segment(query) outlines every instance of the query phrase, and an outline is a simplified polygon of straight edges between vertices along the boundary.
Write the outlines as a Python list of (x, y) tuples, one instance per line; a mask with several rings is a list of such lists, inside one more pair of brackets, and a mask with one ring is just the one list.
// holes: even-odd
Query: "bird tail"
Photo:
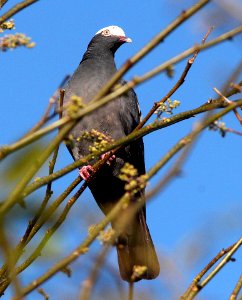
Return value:
[[(145, 210), (143, 207), (135, 216), (122, 231), (118, 239), (116, 247), (117, 249), (119, 267), (121, 276), (123, 280), (130, 282), (138, 281), (142, 279), (152, 279), (156, 278), (159, 274), (160, 269), (158, 260), (154, 246), (149, 231), (148, 227), (146, 223), (145, 214)], [(118, 226), (116, 222), (112, 224), (115, 230)]]

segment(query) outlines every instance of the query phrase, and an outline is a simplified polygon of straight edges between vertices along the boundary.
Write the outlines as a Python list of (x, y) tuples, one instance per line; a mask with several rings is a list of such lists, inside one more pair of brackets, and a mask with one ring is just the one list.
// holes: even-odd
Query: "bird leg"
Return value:
[[(82, 179), (86, 181), (88, 181), (93, 172), (94, 174), (95, 170), (91, 165), (87, 165), (85, 166), (84, 166), (80, 169), (79, 174)], [(110, 152), (106, 152), (106, 153), (101, 155), (101, 159), (103, 160), (108, 158), (107, 162), (105, 163), (110, 166), (113, 161), (116, 157), (115, 155), (111, 155), (110, 157)]]
[(109, 157), (106, 163), (110, 166), (113, 161), (115, 160), (116, 156), (115, 155), (111, 155), (110, 157), (110, 152), (107, 152), (101, 155), (101, 159), (104, 160), (108, 157)]
[(94, 168), (90, 165), (85, 165), (87, 166), (84, 166), (80, 169), (79, 174), (82, 179), (86, 181), (90, 178), (91, 174), (95, 172)]

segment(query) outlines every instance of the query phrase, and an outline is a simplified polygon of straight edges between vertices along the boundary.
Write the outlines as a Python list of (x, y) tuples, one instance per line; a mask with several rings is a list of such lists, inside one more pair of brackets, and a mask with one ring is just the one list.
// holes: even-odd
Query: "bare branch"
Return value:
[(0, 207), (0, 220), (6, 212), (14, 205), (21, 200), (21, 195), (23, 192), (26, 186), (35, 174), (48, 158), (51, 154), (58, 146), (71, 129), (75, 126), (75, 122), (73, 120), (72, 122), (68, 124), (59, 131), (59, 133), (42, 153), (32, 166), (31, 166), (25, 174), (22, 179), (11, 193), (5, 202), (4, 201)]
[(158, 45), (172, 32), (180, 25), (185, 21), (187, 20), (207, 4), (209, 3), (209, 0), (201, 0), (196, 3), (196, 4), (191, 6), (189, 9), (185, 10), (171, 23), (162, 31), (156, 36), (143, 48), (136, 54), (127, 61), (119, 70), (109, 81), (98, 93), (94, 98), (93, 101), (95, 101), (99, 99), (105, 95), (115, 84), (128, 70), (149, 53), (153, 49)]
[(186, 300), (188, 295), (189, 295), (194, 288), (196, 289), (196, 285), (198, 285), (198, 284), (201, 279), (216, 263), (226, 254), (232, 249), (235, 244), (233, 244), (233, 245), (225, 249), (223, 249), (207, 264), (204, 268), (193, 280), (193, 281), (186, 291), (180, 298), (180, 300)]
[[(32, 283), (22, 290), (22, 295), (26, 295), (38, 287), (47, 280), (59, 271), (68, 265), (75, 260), (81, 255), (85, 253), (92, 242), (93, 242), (100, 232), (102, 230), (106, 227), (108, 223), (116, 217), (124, 207), (128, 205), (132, 196), (129, 192), (126, 192), (120, 200), (110, 212), (102, 221), (95, 225), (94, 229), (92, 231), (84, 241), (71, 254), (63, 259), (53, 267), (41, 276), (32, 282)], [(171, 150), (168, 155), (161, 159), (156, 166), (151, 169), (147, 174), (147, 180), (154, 176), (163, 165), (176, 153), (185, 146), (189, 144), (194, 136), (194, 132), (185, 137), (176, 144)], [(207, 118), (196, 130), (196, 135), (213, 122), (222, 116), (226, 114), (232, 110), (235, 106), (234, 104), (230, 104), (230, 105), (221, 111)], [(242, 104), (242, 100), (236, 104), (237, 106)], [(14, 296), (13, 300), (18, 300), (18, 298)]]
[(44, 288), (40, 288), (37, 290), (39, 294), (43, 296), (45, 300), (49, 300), (49, 296), (47, 294), (43, 289)]
[[(189, 287), (186, 292), (182, 295), (180, 299), (183, 300), (190, 300), (194, 299), (201, 289), (205, 287), (205, 286), (231, 259), (232, 256), (238, 249), (242, 244), (242, 237), (240, 240), (231, 246), (226, 249), (224, 249), (218, 253), (214, 259), (199, 273), (193, 281), (193, 282)], [(212, 268), (220, 258), (222, 258), (226, 253), (226, 256), (222, 260), (211, 272), (200, 284), (200, 281), (205, 274), (206, 274), (208, 270)]]
[(88, 277), (83, 283), (83, 288), (81, 294), (79, 298), (81, 300), (89, 300), (91, 295), (91, 293), (97, 281), (101, 268), (104, 263), (109, 250), (109, 247), (107, 246), (106, 245), (97, 257), (94, 265)]
[(137, 84), (138, 84), (147, 80), (165, 70), (171, 65), (172, 65), (182, 60), (192, 54), (195, 50), (203, 51), (218, 44), (231, 38), (231, 37), (241, 33), (242, 31), (242, 26), (239, 26), (230, 31), (227, 32), (210, 41), (209, 41), (203, 45), (198, 45), (188, 49), (176, 56), (150, 71), (140, 77), (136, 77), (135, 80)]
[(28, 136), (35, 132), (43, 126), (46, 122), (47, 121), (49, 120), (49, 117), (51, 110), (53, 107), (55, 103), (55, 100), (52, 98), (50, 98), (48, 105), (45, 112), (44, 113), (41, 119), (24, 135), (23, 138)]
[[(13, 287), (15, 294), (16, 292), (16, 297), (17, 297), (21, 300), (23, 299), (21, 295), (21, 286), (19, 281), (14, 270), (14, 259), (13, 254), (11, 250), (12, 248), (7, 237), (5, 233), (5, 230), (3, 222), (0, 222), (0, 247), (2, 248), (5, 259), (9, 268), (10, 269), (6, 270), (7, 275), (9, 278), (9, 280), (13, 282)], [(0, 293), (0, 297), (2, 295), (1, 291)]]
[[(223, 102), (219, 101), (214, 102), (212, 101), (209, 103), (207, 103), (195, 109), (178, 114), (169, 118), (160, 120), (146, 126), (111, 144), (104, 150), (96, 153), (97, 157), (120, 146), (124, 146), (135, 140), (140, 138), (152, 132), (172, 125), (176, 123), (193, 117), (198, 114), (218, 108), (224, 107)], [(93, 153), (87, 156), (54, 173), (52, 175), (43, 177), (32, 183), (23, 191), (22, 197), (25, 197), (37, 189), (48, 183), (51, 180), (55, 180), (61, 177), (75, 169), (84, 165), (93, 157)]]
[[(4, 14), (1, 16), (0, 17), (0, 25), (6, 21), (11, 17), (22, 10), (34, 3), (40, 0), (26, 0), (17, 4)], [(7, 2), (4, 0), (4, 2), (2, 6)]]
[(34, 261), (38, 258), (42, 250), (45, 246), (51, 237), (56, 231), (64, 221), (68, 213), (73, 205), (77, 200), (79, 198), (83, 191), (86, 187), (86, 183), (84, 183), (75, 194), (74, 196), (69, 199), (63, 211), (58, 219), (52, 227), (48, 229), (47, 230), (44, 236), (38, 245), (29, 257), (18, 267), (17, 266), (16, 272), (17, 274), (21, 272), (29, 266)]
[(9, 0), (0, 0), (0, 8), (2, 8), (8, 1)]
[[(179, 88), (184, 82), (186, 77), (194, 62), (200, 50), (196, 49), (194, 53), (192, 58), (188, 59), (186, 66), (182, 74), (179, 79), (169, 92), (159, 101), (155, 103), (154, 104), (152, 108), (140, 123), (137, 127), (136, 129), (142, 128), (145, 123), (146, 123), (159, 107), (162, 103), (166, 102)], [(212, 31), (212, 27), (211, 27), (206, 34), (203, 39), (201, 45), (205, 45), (204, 44), (208, 36), (211, 32)]]
[(208, 42), (203, 45), (193, 47), (188, 49), (182, 53), (175, 57), (167, 61), (158, 67), (140, 77), (136, 77), (132, 80), (128, 82), (123, 86), (111, 93), (97, 101), (91, 103), (84, 108), (77, 114), (75, 118), (71, 119), (67, 117), (63, 117), (62, 119), (55, 122), (46, 127), (41, 129), (29, 136), (25, 138), (20, 140), (13, 144), (0, 147), (0, 160), (4, 158), (11, 153), (35, 141), (50, 132), (71, 122), (75, 119), (75, 120), (79, 120), (85, 115), (89, 114), (98, 108), (113, 100), (119, 96), (125, 93), (132, 88), (138, 85), (156, 75), (161, 72), (165, 71), (169, 66), (178, 62), (182, 60), (192, 54), (197, 50), (202, 51), (218, 44), (242, 32), (242, 25)]
[(205, 279), (200, 283), (200, 287), (203, 288), (218, 272), (231, 260), (232, 256), (239, 248), (242, 244), (242, 238), (240, 238), (233, 246), (231, 250), (229, 251), (225, 257)]
[[(230, 100), (226, 97), (216, 88), (214, 88), (214, 91), (223, 99), (228, 103), (232, 103), (233, 101)], [(235, 109), (233, 110), (236, 117), (242, 126), (242, 118), (238, 112), (237, 109)]]
[[(43, 225), (53, 214), (65, 199), (73, 190), (80, 182), (80, 177), (78, 177), (48, 208), (38, 221), (36, 221), (33, 225), (30, 223), (23, 237), (18, 244), (14, 250), (12, 250), (12, 255), (14, 259), (14, 265), (16, 264), (22, 254), (25, 247), (31, 240)], [(36, 248), (28, 258), (21, 265), (16, 268), (14, 272), (18, 274), (23, 271), (37, 258), (41, 251), (48, 241), (53, 234), (62, 223), (64, 221), (65, 217), (69, 210), (76, 200), (76, 197), (81, 194), (85, 187), (82, 187), (80, 194), (77, 194), (69, 200), (63, 212), (58, 220), (52, 228), (48, 230), (42, 240)], [(2, 280), (0, 287), (0, 295), (3, 294), (6, 289), (11, 282), (11, 278), (6, 275), (7, 268), (9, 268), (7, 261), (2, 267), (0, 271), (0, 277)], [(13, 264), (11, 264), (11, 269), (13, 269)]]
[(242, 275), (241, 275), (231, 295), (230, 296), (229, 300), (234, 300), (238, 299), (239, 293), (242, 287)]

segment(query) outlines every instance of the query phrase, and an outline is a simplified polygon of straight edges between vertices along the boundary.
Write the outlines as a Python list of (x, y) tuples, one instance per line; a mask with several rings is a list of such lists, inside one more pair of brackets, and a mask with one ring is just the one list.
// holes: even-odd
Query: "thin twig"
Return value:
[[(34, 226), (28, 227), (28, 231), (20, 241), (16, 247), (12, 252), (15, 260), (17, 262), (23, 252), (24, 248), (31, 240), (43, 225), (54, 213), (61, 204), (66, 198), (80, 182), (81, 181), (79, 175), (68, 187), (48, 208), (45, 212)], [(10, 283), (12, 281), (6, 276), (7, 264), (8, 263), (5, 263), (0, 270), (0, 277), (2, 281), (2, 283), (0, 286), (0, 296), (4, 292)], [(22, 267), (18, 269), (18, 273), (24, 270), (25, 268), (23, 264), (22, 263)], [(27, 267), (27, 262), (25, 266)]]
[(105, 246), (98, 256), (97, 257), (95, 261), (95, 263), (87, 279), (85, 279), (82, 285), (83, 287), (81, 294), (79, 298), (81, 300), (89, 300), (91, 295), (92, 290), (93, 290), (96, 283), (98, 279), (99, 274), (104, 263), (108, 252), (110, 250), (109, 247), (110, 246)]
[[(24, 245), (25, 245), (27, 241), (32, 230), (42, 215), (51, 197), (52, 193), (51, 189), (52, 185), (52, 181), (50, 181), (47, 185), (45, 197), (39, 209), (34, 217), (29, 223), (29, 225), (21, 241), (22, 241)], [(52, 159), (49, 163), (49, 175), (53, 174), (54, 168), (55, 163), (57, 158), (59, 147), (55, 150)]]
[(229, 90), (231, 91), (228, 91), (225, 95), (227, 98), (231, 96), (241, 92), (242, 86), (242, 81), (240, 81), (240, 82), (236, 84), (234, 83), (230, 86), (233, 87)]
[[(233, 102), (226, 97), (216, 88), (214, 88), (214, 90), (222, 99), (228, 103), (232, 103)], [(234, 111), (234, 113), (240, 124), (241, 126), (242, 124), (242, 118), (239, 114), (237, 110), (237, 109), (232, 110)]]
[(193, 280), (191, 284), (186, 291), (180, 298), (180, 300), (186, 300), (188, 296), (191, 292), (197, 286), (201, 279), (216, 263), (226, 254), (233, 248), (235, 244), (232, 245), (225, 249), (223, 249), (207, 264), (199, 273)]
[(229, 300), (234, 300), (238, 299), (239, 294), (242, 287), (242, 275), (240, 275), (240, 277), (236, 284), (236, 286), (235, 286), (233, 291), (231, 295), (230, 296)]
[[(26, 137), (40, 129), (43, 125), (56, 115), (58, 109), (55, 109), (55, 113), (54, 111), (53, 115), (50, 115), (51, 110), (55, 104), (56, 107), (59, 100), (60, 104), (60, 107), (62, 107), (64, 95), (64, 90), (62, 89), (65, 85), (68, 80), (69, 80), (70, 76), (68, 75), (66, 75), (51, 98), (50, 99), (47, 107), (42, 117), (22, 138), (22, 139)], [(60, 118), (62, 117), (62, 113), (60, 110), (59, 114)]]
[[(218, 94), (217, 100), (224, 99), (228, 102), (228, 98), (236, 93), (237, 93), (241, 92), (242, 88), (241, 89), (242, 84), (241, 80), (238, 84), (233, 83), (236, 81), (240, 74), (242, 70), (242, 61), (241, 61), (226, 81), (221, 89), (221, 93), (217, 90), (214, 91)], [(219, 129), (222, 136), (225, 136), (226, 131), (227, 132), (232, 133), (237, 135), (242, 136), (242, 132), (240, 132), (234, 129), (225, 127), (223, 124), (221, 127), (219, 123), (214, 123), (212, 128), (216, 128)], [(235, 114), (238, 114), (237, 110)]]
[(39, 294), (43, 296), (45, 300), (49, 300), (49, 296), (47, 294), (43, 289), (44, 288), (40, 288), (37, 290)]
[(133, 300), (134, 298), (134, 282), (129, 282), (128, 298), (128, 300)]
[[(36, 216), (32, 222), (32, 226), (34, 226), (35, 225), (42, 214), (47, 205), (52, 193), (51, 188), (52, 190), (52, 181), (50, 181), (47, 185), (44, 201), (42, 203), (40, 209), (36, 215)], [(54, 169), (56, 162), (59, 150), (59, 146), (58, 145), (54, 152), (53, 156), (50, 162), (49, 163), (49, 175), (53, 174)], [(60, 89), (62, 85), (64, 81), (63, 81), (58, 89), (59, 90), (60, 90), (60, 103), (64, 102), (63, 101), (64, 96), (64, 92), (61, 90)], [(57, 99), (54, 102), (55, 104), (58, 99)]]
[(24, 138), (30, 135), (40, 129), (49, 119), (49, 117), (51, 110), (53, 107), (55, 103), (54, 99), (52, 98), (50, 98), (48, 105), (45, 112), (40, 120), (22, 137)]
[[(238, 249), (242, 244), (242, 238), (240, 238), (237, 242), (228, 248), (223, 250), (219, 253), (217, 255), (196, 277), (193, 282), (187, 290), (181, 297), (180, 300), (191, 300), (195, 298), (195, 297), (200, 291), (202, 289), (207, 285), (209, 281), (213, 279), (216, 274), (230, 261), (232, 256)], [(207, 276), (202, 282), (200, 282), (202, 278), (207, 272), (210, 268), (214, 266), (218, 260), (224, 256), (225, 254), (225, 256), (222, 260)]]
[(6, 21), (11, 17), (22, 10), (34, 3), (40, 0), (26, 0), (17, 4), (0, 17), (0, 25)]
[[(182, 165), (183, 165), (191, 150), (191, 149), (195, 142), (197, 137), (196, 131), (193, 131), (193, 134), (191, 134), (190, 141), (188, 145), (187, 145), (182, 153), (178, 158), (170, 169), (158, 184), (151, 190), (146, 193), (146, 197), (148, 198), (152, 198), (153, 197), (165, 186), (169, 183), (171, 179), (180, 174)], [(173, 156), (175, 154), (169, 153)]]
[(18, 267), (17, 266), (16, 272), (17, 274), (21, 272), (29, 266), (34, 261), (38, 258), (41, 253), (42, 250), (45, 246), (51, 237), (61, 225), (64, 221), (65, 220), (68, 213), (73, 205), (77, 200), (79, 198), (83, 191), (86, 187), (86, 183), (84, 183), (75, 194), (74, 196), (69, 199), (63, 211), (60, 216), (51, 228), (48, 229), (38, 245), (27, 259)]
[[(52, 193), (51, 189), (52, 187), (52, 181), (50, 181), (47, 185), (45, 196), (45, 197), (40, 207), (35, 216), (30, 222), (25, 234), (22, 239), (23, 243), (24, 245), (28, 239), (31, 232), (37, 222), (42, 215), (51, 197)], [(53, 155), (52, 159), (49, 163), (49, 175), (53, 174), (54, 168), (58, 154), (59, 146), (55, 151)]]
[(232, 256), (238, 249), (242, 244), (242, 238), (240, 238), (237, 243), (236, 242), (232, 249), (228, 252), (224, 259), (222, 259), (222, 260), (208, 276), (200, 283), (200, 287), (202, 288), (218, 273), (225, 265), (226, 264), (230, 261)]
[(226, 128), (225, 131), (228, 132), (241, 136), (242, 136), (242, 132), (240, 132), (231, 128)]
[(27, 243), (28, 243), (39, 230), (47, 221), (47, 220), (51, 218), (51, 217), (57, 209), (63, 202), (74, 189), (75, 188), (78, 186), (81, 181), (81, 179), (79, 175), (67, 188), (52, 204), (47, 208), (44, 215), (42, 215), (38, 222), (32, 229), (28, 238)]
[[(178, 55), (163, 63), (157, 67), (143, 75), (144, 76), (137, 77), (133, 80), (138, 84), (139, 84), (155, 76), (161, 72), (165, 70), (171, 65), (173, 65), (179, 61), (180, 61), (189, 56), (196, 50), (203, 51), (220, 43), (227, 40), (231, 37), (241, 33), (242, 31), (242, 26), (239, 26), (217, 37), (209, 41), (203, 45), (197, 45), (186, 50)], [(126, 84), (128, 85), (133, 85), (133, 81), (131, 81)]]
[(62, 111), (63, 107), (63, 104), (65, 91), (64, 89), (60, 89), (60, 95), (59, 104), (60, 108), (59, 115), (59, 119), (62, 119), (63, 115), (63, 109)]
[(232, 96), (229, 93), (231, 89), (231, 87), (235, 88), (239, 91), (237, 92), (241, 91), (241, 86), (240, 84), (236, 85), (235, 82), (239, 76), (242, 70), (242, 60), (236, 67), (235, 69), (226, 81), (221, 89), (221, 93), (225, 96), (228, 97)]
[[(168, 100), (178, 89), (184, 82), (186, 77), (194, 62), (200, 50), (198, 49), (197, 48), (194, 52), (193, 57), (189, 59), (188, 60), (185, 68), (182, 74), (179, 79), (169, 92), (159, 101), (155, 103), (154, 104), (152, 108), (144, 118), (139, 124), (136, 128), (137, 129), (143, 128), (144, 123), (145, 125), (150, 118), (160, 106), (160, 105)], [(201, 45), (204, 45), (207, 38), (211, 32), (213, 28), (211, 27), (207, 32), (202, 41)]]
[(21, 200), (21, 195), (29, 182), (37, 171), (38, 171), (51, 154), (58, 146), (63, 140), (72, 128), (75, 126), (76, 122), (74, 121), (68, 124), (59, 131), (59, 133), (53, 140), (43, 151), (39, 157), (35, 162), (34, 164), (30, 166), (30, 167), (18, 184), (12, 191), (6, 201), (1, 204), (0, 208), (0, 219), (2, 218), (4, 214), (12, 208), (15, 204)]
[[(8, 276), (13, 283), (13, 287), (16, 297), (17, 297), (21, 300), (23, 299), (22, 295), (21, 294), (21, 286), (19, 281), (16, 275), (16, 272), (12, 271), (14, 270), (14, 258), (12, 254), (11, 247), (5, 233), (4, 226), (3, 222), (0, 222), (0, 247), (2, 248), (5, 259), (7, 262), (8, 267), (9, 265), (9, 269), (6, 270), (6, 274), (4, 275)], [(0, 292), (0, 297), (3, 293)]]

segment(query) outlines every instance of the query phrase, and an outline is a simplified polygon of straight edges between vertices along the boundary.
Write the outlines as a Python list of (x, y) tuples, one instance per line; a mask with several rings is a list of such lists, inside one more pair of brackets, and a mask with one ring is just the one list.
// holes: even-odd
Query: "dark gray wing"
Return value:
[[(129, 134), (136, 128), (139, 123), (141, 118), (141, 114), (137, 97), (136, 92), (132, 89), (125, 94), (121, 96), (122, 98), (120, 108), (119, 115), (124, 131), (125, 135)], [(137, 168), (140, 174), (145, 174), (144, 153), (144, 145), (142, 139), (138, 139), (138, 140), (133, 142), (125, 148), (126, 156), (127, 154), (126, 160)], [(122, 79), (123, 86), (126, 82)]]

